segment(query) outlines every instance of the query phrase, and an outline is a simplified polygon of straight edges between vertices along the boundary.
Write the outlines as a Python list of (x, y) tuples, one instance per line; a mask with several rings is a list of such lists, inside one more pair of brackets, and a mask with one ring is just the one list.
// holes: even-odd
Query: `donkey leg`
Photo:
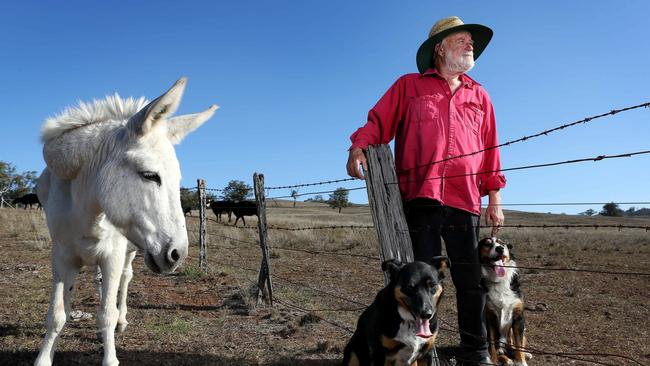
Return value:
[(56, 245), (54, 245), (52, 252), (52, 289), (46, 324), (47, 324), (47, 330), (38, 356), (35, 362), (35, 366), (48, 366), (52, 364), (54, 354), (59, 336), (65, 325), (67, 318), (71, 311), (71, 299), (74, 289), (74, 282), (81, 266), (73, 261), (66, 261), (56, 253)]
[(132, 263), (136, 255), (136, 251), (127, 252), (125, 259), (120, 282), (118, 305), (119, 315), (117, 323), (118, 331), (123, 332), (126, 328), (129, 322), (126, 320), (127, 308), (127, 301), (128, 287), (131, 280), (133, 276)]
[(126, 242), (121, 245), (116, 245), (110, 256), (101, 260), (99, 264), (102, 272), (102, 296), (97, 319), (98, 328), (101, 333), (104, 346), (103, 366), (117, 366), (119, 363), (116, 356), (114, 331), (116, 327), (119, 314), (117, 307), (117, 294), (126, 253)]
[(95, 266), (94, 272), (95, 272), (93, 279), (93, 283), (95, 287), (98, 294), (99, 301), (101, 304), (102, 294), (102, 274), (101, 270), (99, 266)]
[[(93, 283), (97, 292), (98, 296), (98, 303), (101, 304), (102, 298), (102, 285), (103, 279), (101, 270), (99, 265), (95, 265), (94, 270)], [(100, 322), (99, 318), (97, 316), (96, 321), (96, 335), (97, 339), (101, 342), (103, 341)]]

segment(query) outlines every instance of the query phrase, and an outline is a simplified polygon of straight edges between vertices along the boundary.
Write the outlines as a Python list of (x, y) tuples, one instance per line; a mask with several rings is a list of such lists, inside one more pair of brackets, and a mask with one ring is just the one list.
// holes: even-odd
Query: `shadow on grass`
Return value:
[(134, 304), (129, 306), (134, 309), (153, 310), (174, 310), (193, 311), (191, 312), (200, 311), (216, 311), (221, 309), (224, 307), (221, 305), (189, 305), (181, 304), (183, 305), (171, 304)]
[[(341, 364), (341, 359), (324, 359), (314, 360), (294, 359), (287, 357), (280, 357), (263, 364), (251, 360), (225, 357), (217, 355), (202, 355), (182, 353), (134, 351), (116, 350), (121, 366), (241, 366), (256, 365), (279, 366), (337, 366)], [(102, 352), (77, 352), (63, 351), (55, 353), (54, 365), (61, 366), (100, 365), (102, 360)], [(32, 365), (38, 352), (28, 351), (20, 351), (14, 352), (0, 351), (1, 365), (23, 366)], [(440, 358), (440, 366), (454, 365), (449, 360), (458, 350), (454, 347), (438, 348), (438, 354)]]
[[(260, 363), (250, 360), (223, 357), (216, 355), (203, 355), (176, 353), (133, 351), (122, 351), (118, 349), (117, 354), (121, 366), (240, 366), (257, 365)], [(56, 352), (53, 365), (61, 366), (101, 365), (102, 353), (68, 352)], [(32, 365), (37, 355), (37, 352), (22, 351), (14, 352), (0, 351), (1, 365), (23, 366)], [(287, 366), (291, 365), (314, 366), (331, 366), (340, 365), (340, 359), (326, 360), (294, 360), (287, 358), (282, 358), (275, 361), (271, 361), (265, 365), (272, 366)]]

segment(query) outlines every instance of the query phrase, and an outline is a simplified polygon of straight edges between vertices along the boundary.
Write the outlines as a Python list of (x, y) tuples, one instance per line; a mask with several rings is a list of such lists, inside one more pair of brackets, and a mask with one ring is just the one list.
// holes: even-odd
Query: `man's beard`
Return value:
[(451, 50), (445, 50), (445, 55), (444, 62), (449, 70), (456, 73), (465, 73), (472, 69), (475, 63), (474, 62), (473, 55), (466, 56), (462, 55), (455, 59), (454, 58)]

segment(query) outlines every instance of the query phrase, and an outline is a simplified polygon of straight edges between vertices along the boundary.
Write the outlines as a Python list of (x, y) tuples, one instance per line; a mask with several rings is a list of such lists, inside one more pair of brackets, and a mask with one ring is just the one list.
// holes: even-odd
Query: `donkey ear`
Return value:
[(388, 271), (390, 280), (392, 281), (392, 280), (396, 279), (398, 271), (403, 267), (403, 265), (399, 260), (395, 259), (390, 259), (385, 261), (384, 261), (381, 266), (381, 267), (384, 272)]
[(220, 107), (216, 105), (213, 105), (205, 111), (198, 113), (185, 115), (174, 117), (168, 120), (167, 125), (168, 137), (173, 144), (179, 144), (185, 137), (185, 136), (200, 126), (213, 116), (214, 112)]
[(170, 117), (177, 109), (184, 91), (187, 79), (182, 77), (165, 93), (144, 107), (128, 120), (127, 127), (133, 136), (143, 136), (150, 132), (155, 125), (160, 121)]

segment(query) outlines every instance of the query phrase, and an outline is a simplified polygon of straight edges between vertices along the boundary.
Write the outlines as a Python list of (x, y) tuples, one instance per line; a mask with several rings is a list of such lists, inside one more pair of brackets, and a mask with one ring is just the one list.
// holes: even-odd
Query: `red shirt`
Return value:
[(421, 74), (407, 74), (398, 79), (370, 111), (367, 123), (351, 135), (352, 147), (366, 149), (368, 145), (387, 144), (395, 137), (395, 163), (402, 198), (407, 201), (417, 198), (430, 198), (438, 201), (442, 204), (480, 215), (480, 197), (491, 191), (505, 187), (506, 180), (503, 174), (498, 173), (466, 174), (500, 170), (500, 157), (498, 149), (491, 149), (481, 153), (434, 164), (430, 164), (452, 156), (470, 153), (498, 144), (495, 118), (492, 103), (487, 93), (480, 84), (464, 74), (460, 76), (461, 84), (453, 95), (447, 82), (432, 68)]

